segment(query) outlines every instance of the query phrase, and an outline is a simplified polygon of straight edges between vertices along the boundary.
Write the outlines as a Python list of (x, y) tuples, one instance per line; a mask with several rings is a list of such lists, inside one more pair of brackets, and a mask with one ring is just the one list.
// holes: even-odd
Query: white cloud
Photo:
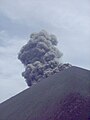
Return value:
[(60, 23), (64, 21), (67, 22), (66, 25), (69, 21), (74, 20), (73, 22), (75, 22), (75, 19), (78, 23), (78, 17), (82, 20), (80, 21), (85, 21), (80, 17), (82, 17), (87, 20), (88, 20), (88, 16), (90, 20), (89, 10), (90, 12), (90, 2), (88, 0), (84, 1), (86, 0), (74, 0), (76, 1), (68, 0), (69, 1), (65, 0), (58, 0), (54, 1), (50, 0), (36, 0), (38, 1), (34, 0), (15, 0), (17, 1), (13, 0), (1, 0), (1, 4), (0, 4), (2, 12), (6, 14), (6, 15), (12, 19), (20, 20), (20, 22), (23, 21), (28, 21), (28, 24), (34, 20), (35, 19), (39, 19), (39, 20), (41, 19), (48, 22), (52, 22), (53, 24), (57, 23), (61, 24)]
[[(66, 36), (65, 40), (66, 38), (67, 40), (69, 36), (75, 37), (77, 38), (83, 36), (86, 38), (88, 37), (89, 40), (90, 36), (90, 33), (89, 35), (90, 29), (90, 1), (88, 0), (68, 0), (58, 0), (54, 1), (50, 0), (29, 0), (1, 0), (1, 5), (0, 3), (1, 9), (1, 11), (6, 15), (14, 21), (12, 22), (17, 22), (25, 24), (29, 26), (30, 26), (30, 30), (31, 29), (36, 27), (36, 28), (40, 29), (45, 28), (52, 32), (52, 31), (56, 33), (57, 35), (57, 30), (60, 31), (61, 36)], [(32, 28), (31, 28), (31, 24), (32, 26)]]
[[(2, 33), (2, 41), (5, 43), (2, 43), (6, 45), (4, 47), (4, 45), (2, 46), (1, 44), (0, 49), (0, 97), (1, 95), (0, 99), (0, 103), (1, 102), (7, 99), (21, 91), (27, 88), (27, 85), (26, 85), (24, 80), (21, 75), (21, 73), (24, 69), (24, 68), (17, 58), (17, 54), (20, 48), (23, 44), (25, 44), (26, 41), (24, 40), (20, 40), (20, 38), (12, 38), (12, 39), (8, 37), (4, 37), (6, 36), (6, 34), (4, 31), (0, 33)], [(1, 41), (1, 37), (0, 39)]]
[[(63, 60), (63, 61), (71, 63), (74, 65), (80, 66), (85, 68), (90, 69), (90, 46), (89, 48), (90, 42), (90, 1), (88, 0), (38, 0), (0, 0), (0, 13), (1, 13), (12, 21), (13, 25), (12, 23), (13, 26), (15, 22), (15, 26), (20, 24), (21, 29), (17, 27), (16, 26), (14, 30), (13, 27), (10, 28), (10, 32), (13, 31), (17, 31), (16, 34), (21, 30), (20, 34), (22, 34), (25, 32), (28, 33), (30, 28), (30, 32), (36, 32), (42, 29), (46, 29), (48, 32), (55, 33), (58, 38), (59, 42), (58, 48), (64, 53)], [(17, 60), (17, 54), (22, 45), (26, 42), (23, 40), (17, 35), (19, 37), (12, 36), (12, 38), (7, 34), (6, 30), (2, 29), (0, 33), (0, 64), (1, 74), (0, 91), (5, 95), (2, 95), (2, 100), (0, 100), (0, 101), (4, 100), (18, 91), (18, 92), (25, 88), (26, 85), (23, 79), (20, 75), (23, 70), (22, 64)], [(2, 22), (2, 28), (7, 23)], [(6, 28), (8, 32), (9, 30), (9, 26), (7, 26), (3, 28)], [(24, 26), (26, 26), (25, 29), (24, 28), (23, 30)], [(26, 30), (28, 27), (28, 32)], [(10, 22), (9, 20), (9, 24), (10, 26)], [(12, 88), (13, 86), (13, 90), (12, 92)]]

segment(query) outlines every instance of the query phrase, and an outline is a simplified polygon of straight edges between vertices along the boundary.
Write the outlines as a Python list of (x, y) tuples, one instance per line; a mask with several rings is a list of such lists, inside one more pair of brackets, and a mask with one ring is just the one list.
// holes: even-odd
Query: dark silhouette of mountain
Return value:
[(43, 80), (37, 84), (34, 85), (30, 88), (24, 91), (8, 100), (0, 104), (0, 120), (90, 120), (90, 77), (90, 71), (80, 68), (72, 66), (72, 67), (69, 68), (53, 75)]

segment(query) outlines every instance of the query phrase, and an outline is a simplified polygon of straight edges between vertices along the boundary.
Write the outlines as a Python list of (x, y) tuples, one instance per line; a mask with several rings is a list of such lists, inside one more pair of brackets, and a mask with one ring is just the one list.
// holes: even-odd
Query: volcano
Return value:
[(42, 80), (37, 84), (34, 85), (22, 92), (15, 96), (0, 104), (0, 120), (90, 120), (90, 71), (88, 70), (73, 66), (69, 68), (53, 75), (47, 78)]

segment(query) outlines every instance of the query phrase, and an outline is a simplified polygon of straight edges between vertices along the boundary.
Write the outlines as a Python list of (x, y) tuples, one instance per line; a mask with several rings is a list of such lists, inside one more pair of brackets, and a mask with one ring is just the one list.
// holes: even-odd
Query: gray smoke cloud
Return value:
[(63, 55), (62, 52), (59, 51), (56, 47), (58, 43), (56, 36), (52, 34), (48, 34), (45, 30), (43, 30), (38, 33), (33, 33), (30, 35), (30, 39), (27, 43), (27, 44), (23, 46), (19, 53), (18, 57), (24, 65), (25, 66), (25, 70), (22, 74), (23, 77), (25, 78), (28, 85), (29, 86), (30, 86), (35, 82), (37, 82), (41, 80), (41, 78), (45, 78), (58, 72), (64, 68), (64, 66), (62, 67), (61, 68), (62, 64), (61, 62), (60, 64), (60, 59), (62, 56)]

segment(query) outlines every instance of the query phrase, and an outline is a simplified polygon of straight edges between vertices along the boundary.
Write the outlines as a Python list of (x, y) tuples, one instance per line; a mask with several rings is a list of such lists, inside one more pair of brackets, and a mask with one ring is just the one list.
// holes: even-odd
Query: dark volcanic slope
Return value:
[(90, 116), (89, 102), (90, 94), (90, 71), (86, 70), (76, 67), (72, 67), (70, 68), (65, 70), (50, 77), (46, 79), (26, 90), (12, 98), (1, 104), (0, 105), (0, 120), (90, 120), (89, 118)]

